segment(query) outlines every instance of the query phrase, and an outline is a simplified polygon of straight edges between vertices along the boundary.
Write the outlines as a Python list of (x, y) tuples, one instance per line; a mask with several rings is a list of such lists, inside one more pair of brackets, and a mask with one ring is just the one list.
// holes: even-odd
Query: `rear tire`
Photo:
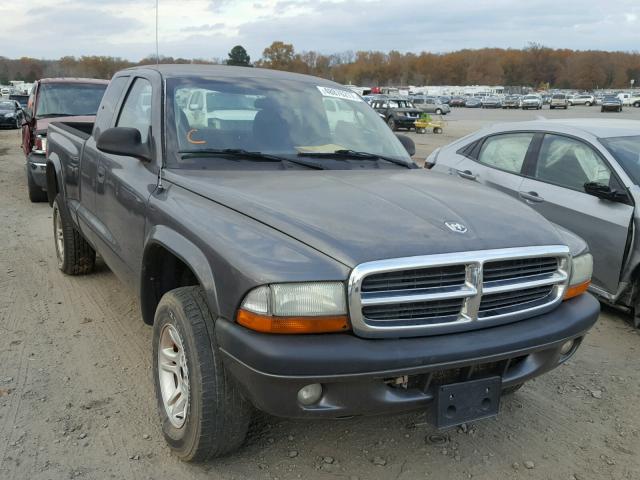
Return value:
[(442, 115), (443, 111), (440, 109), (436, 109), (435, 113), (438, 115)]
[(32, 203), (39, 203), (47, 201), (47, 195), (45, 191), (36, 184), (29, 170), (29, 166), (27, 164), (27, 182), (28, 192), (29, 198)]
[(589, 107), (591, 106), (591, 102), (587, 101), (585, 104), (585, 106)]
[(53, 209), (53, 228), (55, 249), (58, 262), (58, 266), (65, 274), (72, 275), (78, 275), (90, 273), (93, 269), (95, 265), (96, 252), (75, 228), (64, 205), (60, 194), (58, 194), (54, 200)]
[(207, 305), (202, 288), (197, 285), (171, 290), (162, 297), (156, 310), (153, 329), (153, 365), (155, 389), (164, 438), (174, 453), (183, 461), (200, 462), (230, 453), (239, 448), (245, 440), (253, 411), (252, 406), (241, 394), (233, 379), (226, 372), (216, 343), (212, 333), (215, 321)]

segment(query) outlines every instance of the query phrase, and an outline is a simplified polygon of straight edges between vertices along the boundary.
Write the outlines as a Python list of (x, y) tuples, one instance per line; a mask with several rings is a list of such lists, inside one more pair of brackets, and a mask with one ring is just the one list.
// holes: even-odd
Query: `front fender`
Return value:
[[(160, 246), (168, 250), (192, 270), (205, 292), (208, 305), (211, 311), (214, 315), (220, 312), (218, 297), (215, 280), (210, 264), (205, 255), (195, 244), (185, 237), (177, 232), (163, 225), (156, 225), (149, 229), (145, 241), (145, 252), (143, 256), (143, 266), (146, 264), (145, 259), (151, 247), (156, 246)], [(144, 271), (140, 278), (144, 280)]]
[(52, 206), (58, 192), (63, 192), (62, 173), (60, 161), (57, 155), (51, 155), (46, 161), (46, 179), (48, 203)]

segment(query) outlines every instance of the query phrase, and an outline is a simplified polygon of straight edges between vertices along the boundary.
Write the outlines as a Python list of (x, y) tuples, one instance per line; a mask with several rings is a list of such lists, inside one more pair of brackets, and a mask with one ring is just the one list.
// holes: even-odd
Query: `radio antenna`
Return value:
[(155, 31), (156, 53), (156, 63), (158, 66), (159, 62), (159, 50), (158, 31), (158, 20), (159, 16), (158, 12), (159, 8), (159, 0), (156, 0), (155, 23)]

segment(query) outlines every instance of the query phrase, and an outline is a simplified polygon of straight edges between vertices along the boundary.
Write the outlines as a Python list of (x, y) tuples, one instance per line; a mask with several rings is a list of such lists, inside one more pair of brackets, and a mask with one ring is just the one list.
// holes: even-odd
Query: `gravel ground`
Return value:
[[(47, 205), (28, 202), (18, 132), (0, 131), (0, 387), (0, 479), (154, 479), (165, 478), (196, 479), (468, 479), (640, 479), (640, 377), (638, 367), (640, 336), (619, 313), (606, 309), (574, 358), (562, 367), (526, 385), (521, 391), (503, 400), (500, 417), (440, 433), (427, 424), (424, 413), (334, 421), (295, 422), (259, 415), (245, 445), (237, 454), (202, 465), (186, 465), (174, 458), (164, 444), (156, 415), (151, 373), (151, 328), (142, 323), (135, 293), (126, 289), (101, 262), (94, 274), (83, 277), (66, 277), (57, 270), (52, 238), (51, 210)], [(537, 116), (541, 112), (455, 111), (449, 118), (444, 135), (416, 135), (420, 155), (427, 155), (432, 149), (489, 122)], [(624, 117), (640, 114), (627, 108)]]

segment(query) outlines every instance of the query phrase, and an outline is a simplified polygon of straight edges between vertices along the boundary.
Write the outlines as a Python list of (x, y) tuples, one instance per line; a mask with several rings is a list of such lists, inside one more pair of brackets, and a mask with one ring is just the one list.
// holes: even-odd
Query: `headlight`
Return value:
[(14, 117), (14, 113), (13, 113), (9, 112), (11, 113), (7, 113), (3, 116), (6, 118), (10, 118)]
[(564, 300), (578, 296), (587, 291), (590, 284), (593, 268), (593, 259), (591, 254), (587, 253), (574, 257), (572, 261), (571, 275), (568, 287), (565, 293)]
[(310, 282), (306, 283), (288, 283), (267, 285), (258, 287), (252, 290), (245, 296), (237, 315), (237, 322), (249, 329), (269, 333), (321, 333), (347, 331), (350, 327), (347, 314), (345, 287), (342, 282)]
[(403, 117), (407, 115), (403, 112), (396, 112), (396, 116), (401, 117)]

